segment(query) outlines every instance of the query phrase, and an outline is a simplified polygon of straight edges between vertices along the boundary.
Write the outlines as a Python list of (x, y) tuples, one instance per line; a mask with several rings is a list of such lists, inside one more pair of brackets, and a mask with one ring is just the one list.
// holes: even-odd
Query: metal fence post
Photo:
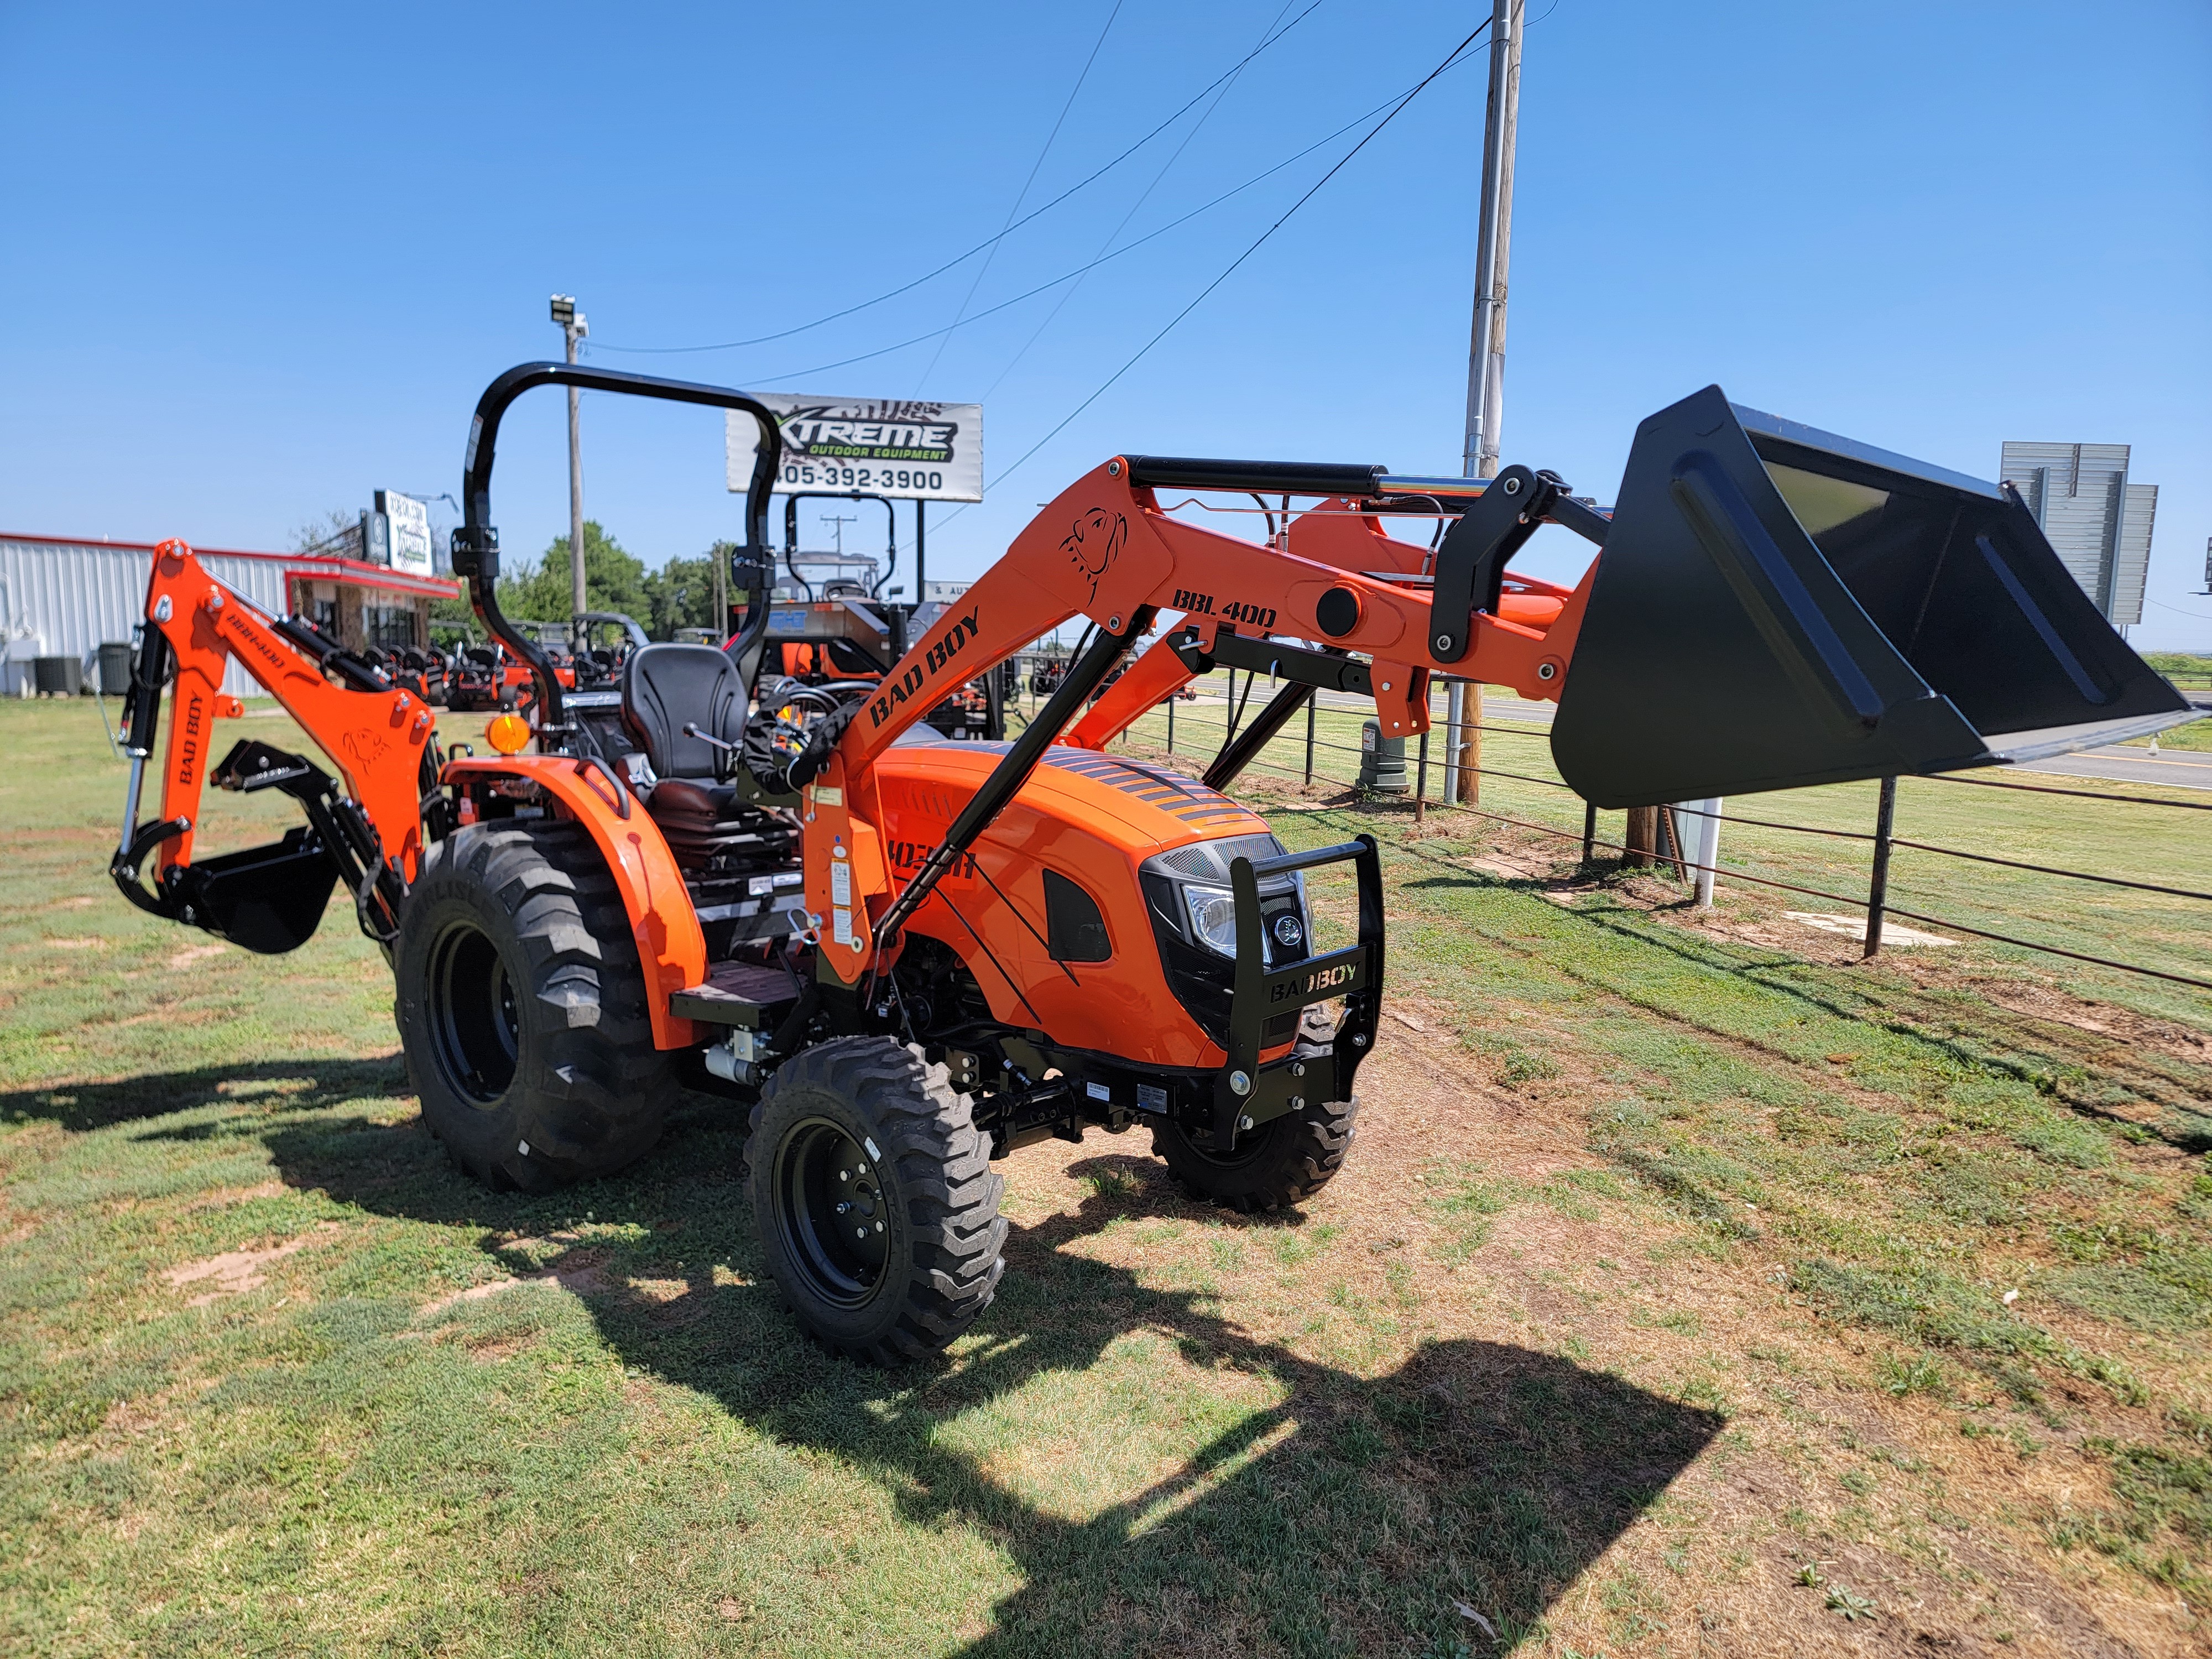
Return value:
[(1896, 776), (1884, 777), (1881, 782), (1863, 961), (1873, 959), (1881, 951), (1897, 789)]
[(1166, 746), (1168, 752), (1172, 753), (1174, 750), (1175, 732), (1175, 705), (1178, 694), (1171, 692), (1167, 700), (1166, 733)]
[(1582, 860), (1583, 865), (1586, 867), (1594, 862), (1598, 810), (1594, 804), (1586, 802)]
[(1425, 822), (1425, 790), (1428, 770), (1429, 732), (1425, 729), (1419, 738), (1415, 798), (1415, 817), (1417, 824)]
[(1307, 702), (1304, 783), (1310, 787), (1313, 781), (1315, 745), (1316, 742), (1316, 718), (1319, 693), (1317, 690)]

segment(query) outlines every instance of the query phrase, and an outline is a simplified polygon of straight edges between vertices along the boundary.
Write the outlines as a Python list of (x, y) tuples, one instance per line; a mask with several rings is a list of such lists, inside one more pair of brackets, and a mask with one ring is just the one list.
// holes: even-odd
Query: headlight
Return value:
[(1205, 946), (1233, 959), (1237, 954), (1236, 908), (1233, 894), (1227, 888), (1186, 883), (1182, 890), (1193, 938)]
[[(1231, 890), (1211, 884), (1184, 883), (1181, 890), (1191, 936), (1195, 942), (1233, 961), (1237, 954), (1235, 899)], [(1304, 957), (1307, 933), (1302, 881), (1291, 888), (1261, 896), (1263, 964), (1272, 968), (1279, 962)]]

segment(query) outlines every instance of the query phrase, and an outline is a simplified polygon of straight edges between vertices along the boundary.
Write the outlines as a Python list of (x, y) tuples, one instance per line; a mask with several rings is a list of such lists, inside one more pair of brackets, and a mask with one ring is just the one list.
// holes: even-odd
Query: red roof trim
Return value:
[[(191, 544), (195, 554), (275, 562), (290, 566), (285, 576), (305, 575), (322, 579), (343, 579), (361, 584), (449, 598), (459, 597), (459, 584), (452, 579), (421, 576), (343, 557), (300, 553), (274, 553), (207, 547)], [(83, 538), (39, 536), (0, 532), (0, 541), (152, 553), (156, 544), (127, 541), (93, 541)]]

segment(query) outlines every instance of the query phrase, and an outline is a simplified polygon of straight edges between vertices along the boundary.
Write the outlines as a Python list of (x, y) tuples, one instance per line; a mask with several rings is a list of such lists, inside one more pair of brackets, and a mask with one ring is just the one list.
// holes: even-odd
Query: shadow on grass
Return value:
[[(368, 1059), (319, 1058), (212, 1066), (96, 1083), (60, 1084), (0, 1093), (0, 1125), (48, 1121), (73, 1132), (82, 1132), (209, 1106), (235, 1107), (248, 1100), (279, 1096), (291, 1109), (307, 1109), (409, 1092), (403, 1060), (397, 1054)], [(171, 1138), (191, 1139), (190, 1130), (164, 1131)]]
[[(481, 1227), (487, 1255), (516, 1232), (546, 1237), (583, 1218), (632, 1225), (621, 1243), (596, 1232), (569, 1253), (599, 1330), (624, 1362), (710, 1398), (762, 1433), (826, 1454), (881, 1482), (908, 1526), (971, 1528), (992, 1538), (1021, 1573), (1023, 1587), (1000, 1602), (971, 1656), (1259, 1648), (1297, 1652), (1491, 1650), (1452, 1601), (1466, 1601), (1515, 1642), (1714, 1438), (1724, 1419), (1546, 1353), (1474, 1340), (1425, 1343), (1391, 1375), (1368, 1379), (1245, 1334), (1198, 1291), (1162, 1289), (1086, 1253), (1083, 1245), (1115, 1221), (1215, 1216), (1185, 1201), (1154, 1161), (1115, 1152), (1074, 1166), (1094, 1189), (1078, 1211), (1012, 1229), (1001, 1293), (956, 1359), (884, 1374), (828, 1358), (800, 1338), (760, 1270), (732, 1109), (692, 1096), (655, 1153), (623, 1175), (548, 1197), (486, 1192), (457, 1174), (417, 1124), (374, 1127), (346, 1115), (272, 1126), (264, 1137), (287, 1182), (375, 1212), (449, 1226)], [(1092, 1513), (1054, 1513), (1027, 1472), (1108, 1463), (1146, 1438), (1184, 1448), (1177, 1470)], [(1190, 1419), (1223, 1424), (1188, 1452)], [(1279, 1227), (1234, 1224), (1248, 1241)], [(746, 1282), (716, 1283), (717, 1265)]]

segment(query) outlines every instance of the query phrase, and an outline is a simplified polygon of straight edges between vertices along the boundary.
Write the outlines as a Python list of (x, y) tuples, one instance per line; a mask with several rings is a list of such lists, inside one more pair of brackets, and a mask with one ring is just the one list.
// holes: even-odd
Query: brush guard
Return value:
[[(1372, 1047), (1379, 1016), (1383, 972), (1385, 927), (1379, 856), (1376, 838), (1364, 834), (1352, 842), (1268, 860), (1233, 859), (1230, 865), (1237, 942), (1225, 1064), (1215, 1080), (1211, 1146), (1219, 1154), (1233, 1151), (1239, 1133), (1300, 1108), (1308, 1099), (1348, 1100), (1358, 1066)], [(1354, 863), (1358, 890), (1358, 940), (1356, 945), (1271, 971), (1264, 962), (1260, 879), (1344, 862)], [(1260, 1060), (1268, 1020), (1339, 996), (1346, 999), (1346, 1012), (1328, 1055), (1294, 1053), (1263, 1066)]]
[(2025, 762), (2146, 734), (2195, 717), (2185, 699), (2129, 647), (2071, 578), (2017, 493), (1730, 403), (1715, 386), (1652, 416), (1638, 428), (1553, 732), (1560, 775), (1587, 800), (1607, 808)]
[(362, 933), (388, 951), (395, 939), (404, 884), (383, 858), (376, 833), (355, 803), (339, 794), (335, 779), (307, 759), (256, 740), (240, 740), (210, 776), (218, 787), (246, 793), (274, 787), (300, 802), (310, 822), (289, 830), (278, 842), (167, 868), (159, 873), (150, 891), (140, 878), (144, 864), (163, 843), (191, 828), (182, 817), (137, 825), (110, 865), (110, 875), (129, 902), (150, 915), (197, 927), (258, 954), (284, 954), (313, 936), (337, 881), (345, 879)]

